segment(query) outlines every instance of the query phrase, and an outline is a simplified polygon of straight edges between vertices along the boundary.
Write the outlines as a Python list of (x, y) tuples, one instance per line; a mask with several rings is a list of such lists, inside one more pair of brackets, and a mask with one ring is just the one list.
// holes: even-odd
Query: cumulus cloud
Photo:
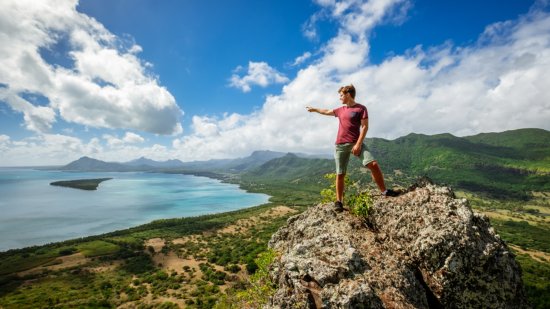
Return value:
[[(39, 133), (48, 133), (58, 116), (69, 122), (92, 127), (131, 129), (160, 134), (177, 134), (182, 132), (180, 121), (182, 113), (170, 92), (145, 70), (150, 65), (136, 57), (142, 48), (135, 44), (122, 44), (124, 40), (116, 37), (95, 20), (76, 11), (77, 1), (60, 0), (39, 2), (20, 0), (3, 1), (0, 13), (0, 75), (0, 101), (6, 103), (15, 111), (23, 113), (26, 128)], [(48, 105), (40, 106), (27, 100), (22, 93), (35, 93), (48, 99)]]
[(2, 142), (0, 142), (0, 156), (2, 159), (2, 165), (9, 166), (20, 166), (32, 164), (35, 165), (38, 163), (42, 165), (59, 165), (66, 164), (71, 161), (77, 159), (82, 155), (95, 156), (103, 151), (103, 150), (97, 138), (93, 138), (86, 143), (77, 138), (69, 136), (57, 134), (42, 134), (40, 135), (20, 140), (8, 140), (10, 147), (2, 147)]
[(316, 24), (324, 19), (331, 18), (337, 20), (340, 25), (340, 30), (347, 32), (349, 34), (365, 37), (376, 26), (383, 23), (401, 24), (407, 17), (407, 13), (411, 6), (410, 0), (372, 0), (368, 1), (360, 0), (344, 0), (340, 1), (330, 0), (316, 0), (315, 2), (323, 9), (312, 15), (304, 25), (302, 30), (304, 35), (310, 39), (315, 39), (318, 37), (316, 29)]
[[(550, 16), (543, 1), (537, 2), (530, 11), (516, 19), (488, 25), (477, 41), (469, 45), (457, 46), (447, 42), (434, 46), (413, 46), (401, 55), (394, 55), (377, 64), (369, 62), (370, 45), (369, 36), (373, 28), (384, 23), (402, 23), (411, 4), (402, 0), (350, 1), (318, 0), (322, 13), (315, 13), (315, 23), (322, 18), (332, 18), (339, 26), (336, 35), (315, 51), (316, 59), (290, 79), (263, 62), (250, 62), (247, 68), (237, 69), (231, 81), (232, 85), (246, 92), (254, 86), (263, 86), (278, 82), (285, 84), (280, 94), (267, 96), (261, 108), (249, 114), (198, 115), (192, 116), (192, 128), (188, 135), (173, 137), (171, 147), (159, 145), (138, 147), (140, 142), (130, 143), (131, 137), (104, 136), (105, 148), (99, 140), (85, 142), (62, 136), (15, 141), (8, 138), (9, 149), (0, 148), (2, 158), (31, 158), (44, 151), (47, 157), (55, 153), (66, 158), (79, 152), (86, 154), (96, 151), (99, 159), (115, 161), (121, 157), (129, 159), (144, 156), (159, 160), (177, 158), (186, 161), (245, 156), (258, 149), (316, 153), (327, 153), (332, 151), (337, 128), (337, 119), (306, 112), (305, 105), (326, 108), (339, 107), (337, 90), (341, 85), (353, 83), (357, 89), (357, 101), (369, 107), (370, 127), (367, 137), (395, 138), (412, 132), (430, 134), (449, 132), (458, 136), (528, 127), (550, 128), (550, 94), (547, 90), (550, 77)], [(129, 110), (141, 106), (119, 92), (139, 89), (136, 100), (150, 93), (167, 95), (161, 102), (170, 102), (168, 93), (133, 66), (135, 58), (119, 51), (128, 58), (121, 59), (128, 69), (106, 72), (94, 67), (97, 60), (76, 53), (72, 58), (78, 71), (47, 65), (33, 53), (20, 53), (26, 60), (35, 83), (58, 89), (69, 102), (48, 93), (44, 88), (30, 89), (16, 87), (22, 78), (14, 75), (9, 87), (4, 87), (9, 71), (20, 72), (16, 66), (0, 67), (0, 94), (12, 107), (32, 115), (33, 108), (45, 107), (43, 119), (36, 116), (27, 122), (36, 124), (28, 128), (39, 131), (47, 130), (55, 120), (56, 115), (84, 124), (88, 121), (114, 127), (129, 123), (133, 126), (151, 126), (150, 132), (168, 130), (164, 123), (140, 123)], [(44, 94), (51, 102), (46, 107), (12, 99), (20, 93), (12, 89), (23, 89)], [(24, 36), (30, 41), (52, 39), (41, 34), (41, 27)], [(129, 76), (145, 83), (120, 84), (119, 76)], [(111, 36), (98, 29), (92, 36), (103, 37), (96, 42), (108, 41)], [(139, 111), (146, 113), (151, 106), (165, 106), (151, 99)], [(16, 56), (5, 52), (4, 46), (0, 44), (0, 55), (9, 60)], [(105, 49), (105, 57), (116, 57), (115, 53)], [(62, 17), (55, 24), (64, 30)], [(7, 23), (14, 29), (22, 28), (15, 23)], [(78, 14), (71, 13), (75, 20), (82, 22)], [(66, 144), (71, 152), (61, 154)], [(96, 108), (101, 109), (105, 116), (98, 115)], [(92, 45), (77, 51), (96, 48)], [(112, 99), (118, 103), (109, 105)], [(163, 109), (170, 110), (168, 103)]]
[(230, 86), (241, 89), (243, 92), (247, 92), (251, 91), (251, 87), (254, 85), (265, 87), (271, 84), (278, 83), (285, 83), (290, 80), (286, 76), (270, 66), (265, 62), (254, 62), (250, 61), (246, 70), (246, 75), (240, 77), (239, 73), (245, 69), (239, 66), (235, 70), (235, 74), (232, 75), (230, 79)]
[(130, 132), (126, 132), (126, 133), (123, 139), (126, 143), (132, 143), (132, 144), (136, 143), (140, 143), (144, 142), (144, 138), (137, 134)]
[(368, 106), (370, 118), (368, 137), (396, 138), (412, 132), (432, 134), (449, 132), (461, 136), (486, 132), (531, 127), (550, 129), (550, 94), (547, 90), (547, 82), (550, 77), (550, 14), (539, 7), (513, 20), (488, 25), (476, 43), (466, 46), (455, 46), (447, 41), (438, 46), (415, 46), (402, 55), (395, 55), (378, 64), (369, 63), (369, 33), (379, 24), (389, 22), (402, 22), (410, 5), (408, 1), (318, 1), (325, 12), (341, 24), (336, 36), (322, 46), (320, 59), (300, 71), (284, 86), (281, 94), (267, 97), (261, 109), (249, 115), (239, 115), (237, 124), (228, 128), (221, 128), (227, 117), (220, 119), (205, 116), (196, 118), (196, 133), (174, 140), (173, 147), (182, 160), (247, 155), (256, 149), (271, 149), (280, 151), (331, 152), (337, 128), (337, 119), (308, 113), (304, 107), (310, 105), (325, 108), (339, 107), (337, 91), (340, 85), (353, 83), (358, 90), (357, 101)]
[(103, 139), (108, 143), (106, 144), (113, 148), (119, 147), (122, 147), (129, 144), (137, 144), (142, 143), (146, 140), (145, 139), (139, 135), (131, 132), (126, 132), (124, 136), (125, 137), (119, 138), (114, 135), (108, 134), (103, 134)]
[(143, 147), (139, 145), (142, 138), (129, 132), (127, 132), (122, 139), (112, 135), (107, 135), (103, 136), (103, 140), (94, 137), (88, 140), (81, 139), (76, 137), (58, 134), (43, 134), (19, 140), (12, 140), (8, 135), (0, 135), (0, 155), (2, 166), (25, 166), (30, 164), (34, 165), (38, 164), (43, 165), (64, 165), (83, 156), (87, 156), (110, 162), (126, 162), (144, 156), (155, 160), (162, 161), (174, 158), (174, 153), (165, 146), (157, 144)]

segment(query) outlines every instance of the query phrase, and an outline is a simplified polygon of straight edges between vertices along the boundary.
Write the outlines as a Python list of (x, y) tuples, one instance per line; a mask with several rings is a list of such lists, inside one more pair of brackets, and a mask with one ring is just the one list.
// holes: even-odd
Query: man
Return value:
[(352, 154), (360, 158), (362, 164), (370, 170), (372, 177), (382, 194), (386, 196), (397, 196), (396, 192), (390, 189), (386, 189), (382, 172), (377, 162), (368, 150), (363, 142), (368, 130), (368, 112), (366, 107), (356, 102), (355, 99), (356, 92), (353, 85), (348, 85), (340, 88), (338, 92), (343, 106), (333, 110), (310, 107), (306, 107), (309, 112), (316, 112), (323, 115), (334, 116), (339, 119), (339, 125), (336, 143), (335, 155), (336, 171), (336, 196), (335, 209), (338, 211), (343, 211), (344, 181), (350, 156)]

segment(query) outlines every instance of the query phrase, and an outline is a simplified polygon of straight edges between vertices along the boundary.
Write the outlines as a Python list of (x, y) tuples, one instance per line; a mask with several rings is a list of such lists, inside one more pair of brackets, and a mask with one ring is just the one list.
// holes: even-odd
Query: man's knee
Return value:
[(371, 170), (377, 168), (378, 166), (378, 164), (376, 160), (370, 162), (365, 166)]

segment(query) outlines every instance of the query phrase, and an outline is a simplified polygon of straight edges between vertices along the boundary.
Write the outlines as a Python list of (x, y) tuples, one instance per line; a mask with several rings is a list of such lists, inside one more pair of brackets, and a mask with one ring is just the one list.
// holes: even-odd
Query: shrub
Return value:
[[(344, 204), (348, 206), (350, 210), (354, 215), (366, 218), (368, 214), (369, 209), (372, 205), (373, 200), (368, 191), (361, 191), (357, 182), (352, 184), (350, 179), (347, 175), (344, 180), (345, 186)], [(333, 182), (332, 183), (329, 188), (322, 189), (320, 193), (322, 198), (321, 203), (327, 203), (332, 202), (336, 200), (335, 183), (336, 178), (336, 174), (332, 173), (333, 174), (327, 174), (323, 177), (328, 180)]]
[(260, 254), (254, 263), (257, 267), (256, 272), (250, 277), (250, 281), (247, 290), (236, 292), (236, 295), (229, 293), (222, 298), (216, 305), (214, 308), (260, 308), (267, 303), (269, 299), (275, 292), (275, 285), (272, 281), (269, 275), (269, 267), (273, 262), (277, 255), (275, 251), (270, 249)]
[(127, 259), (125, 264), (121, 268), (126, 271), (133, 274), (140, 274), (148, 272), (154, 270), (154, 266), (151, 259), (148, 255), (142, 254), (143, 255), (138, 255)]
[(349, 197), (348, 205), (349, 205), (351, 211), (354, 215), (366, 218), (368, 215), (369, 210), (372, 205), (373, 201), (371, 196), (366, 190), (355, 195)]
[(156, 307), (156, 308), (163, 309), (177, 309), (180, 307), (177, 304), (167, 301), (157, 306)]
[(240, 271), (241, 269), (239, 265), (233, 264), (231, 264), (224, 267), (225, 270), (230, 272), (232, 273), (236, 273)]
[(258, 266), (256, 262), (252, 260), (248, 260), (246, 266), (247, 272), (250, 274), (254, 273), (258, 268)]
[(77, 250), (77, 249), (73, 247), (68, 247), (70, 248), (65, 248), (60, 250), (59, 253), (59, 255), (63, 256), (70, 255), (76, 252)]

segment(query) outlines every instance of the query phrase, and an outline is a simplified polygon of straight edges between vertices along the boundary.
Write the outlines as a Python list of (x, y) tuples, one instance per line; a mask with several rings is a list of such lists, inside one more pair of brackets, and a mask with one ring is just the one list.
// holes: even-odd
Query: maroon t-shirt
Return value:
[(355, 143), (358, 139), (360, 134), (361, 120), (368, 118), (368, 112), (366, 107), (357, 103), (351, 107), (345, 105), (335, 109), (333, 111), (335, 115), (339, 120), (339, 125), (337, 137), (336, 144)]

